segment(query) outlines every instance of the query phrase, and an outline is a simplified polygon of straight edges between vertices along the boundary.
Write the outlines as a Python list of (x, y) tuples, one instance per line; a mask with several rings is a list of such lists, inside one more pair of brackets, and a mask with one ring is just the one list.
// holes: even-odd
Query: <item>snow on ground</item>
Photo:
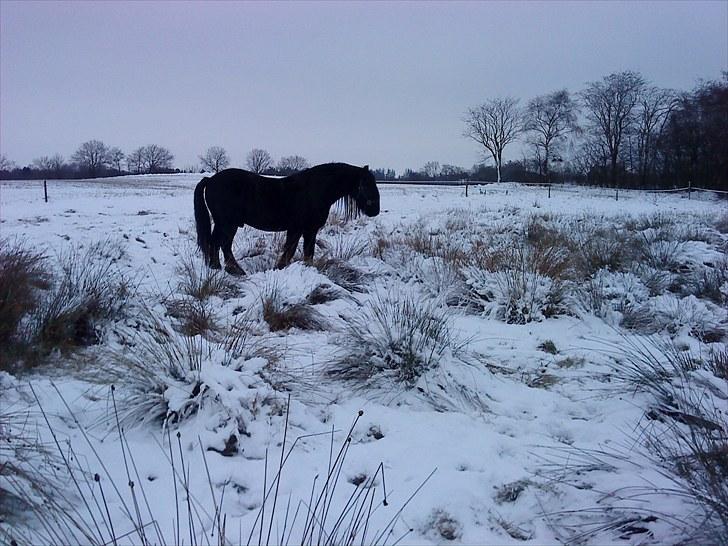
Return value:
[[(262, 299), (274, 286), (285, 304), (303, 303), (316, 287), (337, 284), (324, 273), (297, 261), (283, 271), (270, 271), (277, 238), (246, 228), (238, 232), (234, 249), (249, 276), (230, 280), (237, 292), (211, 301), (222, 332), (241, 315), (254, 324), (253, 335), (278, 355), (272, 368), (261, 356), (229, 357), (215, 339), (197, 341), (208, 349), (201, 380), (209, 388), (202, 408), (178, 423), (143, 422), (124, 431), (154, 516), (168, 542), (174, 542), (176, 513), (188, 510), (183, 500), (177, 504), (169, 459), (182, 453), (190, 467), (189, 488), (213, 520), (210, 484), (223, 508), (228, 540), (246, 542), (261, 507), (264, 483), (270, 484), (281, 453), (288, 395), (291, 399), (286, 449), (301, 436), (285, 466), (278, 496), (278, 516), (285, 517), (283, 505), (309, 501), (315, 479), (319, 488), (353, 421), (357, 420), (335, 493), (330, 518), (361, 481), (374, 476), (377, 506), (386, 490), (388, 505), (377, 508), (369, 525), (382, 530), (423, 482), (381, 543), (425, 544), (449, 542), (476, 544), (554, 543), (571, 536), (549, 516), (564, 511), (586, 512), (601, 503), (600, 493), (652, 479), (656, 488), (668, 483), (662, 475), (626, 461), (612, 472), (598, 469), (583, 476), (583, 487), (574, 489), (538, 476), (545, 462), (570, 446), (584, 450), (630, 445), (630, 432), (644, 414), (646, 394), (617, 391), (608, 364), (610, 351), (624, 346), (624, 337), (636, 333), (619, 327), (626, 309), (615, 304), (597, 315), (577, 310), (575, 286), (566, 284), (564, 301), (571, 311), (537, 316), (533, 322), (506, 321), (497, 295), (499, 279), (486, 275), (468, 280), (490, 299), (480, 307), (444, 305), (449, 292), (465, 290), (425, 254), (365, 250), (346, 261), (365, 275), (361, 291), (334, 287), (339, 297), (313, 306), (325, 323), (324, 329), (269, 331), (262, 317)], [(103, 342), (24, 375), (1, 378), (23, 391), (6, 401), (19, 409), (32, 404), (27, 385), (33, 386), (59, 437), (66, 439), (92, 472), (101, 472), (101, 460), (117, 484), (127, 484), (124, 454), (114, 422), (109, 387), (93, 381), (94, 369), (110, 366), (105, 350), (135, 352), (134, 345), (123, 346), (125, 332), (144, 328), (140, 301), (171, 329), (178, 325), (165, 306), (179, 294), (181, 262), (202, 263), (195, 253), (191, 195), (199, 175), (161, 175), (87, 181), (50, 181), (46, 204), (39, 182), (3, 182), (0, 186), (0, 237), (17, 239), (52, 256), (108, 238), (124, 249), (115, 265), (135, 286), (130, 314), (104, 327)], [(323, 228), (318, 256), (334, 245), (356, 240), (367, 245), (424, 234), (424, 244), (432, 240), (461, 242), (482, 229), (494, 232), (492, 243), (535, 217), (554, 226), (593, 221), (605, 226), (648, 218), (676, 218), (676, 225), (705, 231), (726, 211), (726, 205), (703, 194), (691, 196), (623, 191), (577, 188), (554, 188), (549, 199), (545, 188), (504, 184), (465, 188), (381, 185), (381, 216)], [(463, 346), (441, 354), (436, 367), (404, 386), (387, 377), (366, 386), (328, 376), (323, 370), (343, 351), (339, 342), (351, 323), (376, 301), (408, 294), (433, 301)], [(696, 297), (690, 314), (677, 321), (689, 301), (667, 293), (653, 299), (643, 280), (603, 270), (600, 276), (616, 295), (627, 294), (667, 321), (657, 334), (670, 335), (694, 349), (701, 346), (694, 333), (700, 329), (725, 330), (725, 309)], [(668, 256), (690, 266), (725, 258), (726, 237), (714, 230), (707, 241), (685, 241)], [(648, 533), (630, 535), (620, 543), (664, 542), (673, 539), (671, 527), (660, 520), (646, 523)], [(118, 501), (110, 500), (118, 537), (131, 528)], [(189, 401), (191, 394), (167, 392), (170, 408)], [(125, 378), (117, 377), (115, 396), (124, 401)], [(282, 519), (273, 526), (271, 542), (278, 542)], [(53, 386), (57, 388), (79, 422), (70, 417)], [(621, 542), (608, 533), (593, 541)], [(238, 443), (224, 454), (232, 434)]]

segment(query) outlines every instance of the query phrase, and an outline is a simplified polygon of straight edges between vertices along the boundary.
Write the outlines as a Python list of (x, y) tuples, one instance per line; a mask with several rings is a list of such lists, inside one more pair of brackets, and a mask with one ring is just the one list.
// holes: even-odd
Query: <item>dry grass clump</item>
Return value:
[[(200, 336), (187, 336), (176, 332), (151, 309), (145, 308), (141, 310), (138, 326), (132, 331), (122, 334), (121, 346), (106, 351), (98, 366), (92, 368), (90, 379), (100, 383), (118, 385), (119, 417), (122, 424), (136, 425), (148, 422), (175, 423), (194, 415), (207, 403), (219, 404), (224, 411), (234, 411), (241, 402), (235, 401), (236, 407), (229, 407), (225, 398), (231, 375), (243, 367), (254, 368), (274, 363), (278, 355), (253, 334), (255, 323), (245, 314), (238, 315), (234, 323), (215, 340), (210, 341)], [(247, 388), (237, 387), (245, 392)]]
[(219, 331), (220, 327), (217, 316), (206, 301), (194, 299), (173, 299), (167, 303), (167, 310), (170, 316), (171, 316), (179, 321), (179, 331), (185, 335), (189, 336), (206, 335)]
[(179, 277), (178, 291), (198, 301), (204, 301), (213, 296), (225, 299), (237, 296), (240, 290), (232, 278), (221, 270), (213, 270), (206, 266), (203, 261), (191, 253), (188, 253), (181, 258), (177, 267), (177, 273)]
[(119, 245), (107, 240), (92, 244), (85, 251), (75, 247), (59, 257), (61, 273), (56, 276), (53, 287), (42, 301), (30, 324), (33, 339), (47, 352), (56, 349), (67, 351), (75, 347), (90, 345), (98, 342), (100, 333), (97, 329), (98, 322), (118, 317), (131, 294), (131, 287), (115, 266), (123, 251)]
[(263, 319), (268, 325), (271, 332), (284, 331), (293, 328), (304, 330), (325, 330), (329, 325), (322, 315), (307, 302), (298, 302), (290, 303), (285, 301), (280, 290), (276, 284), (270, 284), (264, 288), (261, 294), (262, 312)]
[(104, 321), (118, 317), (131, 294), (130, 284), (114, 264), (124, 255), (120, 245), (107, 240), (92, 244), (85, 249), (74, 247), (59, 255), (55, 264), (37, 254), (23, 249), (21, 245), (10, 246), (5, 249), (7, 261), (3, 260), (0, 282), (2, 290), (3, 334), (10, 350), (1, 357), (0, 364), (6, 368), (13, 366), (15, 371), (36, 365), (53, 351), (68, 352), (77, 348), (97, 343), (101, 337), (100, 324)]
[(318, 271), (330, 279), (335, 284), (351, 292), (365, 292), (367, 282), (370, 277), (357, 268), (352, 266), (342, 259), (324, 256), (315, 260), (314, 265)]
[[(497, 259), (494, 253), (486, 268), (470, 267), (464, 269), (465, 276), (469, 291), (466, 297), (466, 304), (486, 315), (513, 324), (524, 324), (565, 313), (569, 311), (564, 298), (563, 285), (558, 275), (565, 267), (560, 249), (532, 249), (522, 246), (497, 250)], [(555, 278), (548, 276), (549, 271)]]
[(724, 234), (728, 233), (728, 213), (725, 213), (715, 220), (714, 226), (719, 232)]
[(5, 360), (12, 357), (6, 351), (12, 354), (14, 346), (21, 341), (16, 338), (22, 319), (31, 313), (38, 305), (41, 290), (47, 290), (50, 286), (51, 274), (47, 260), (43, 254), (24, 248), (22, 244), (17, 241), (10, 241), (3, 239), (0, 243), (0, 344), (5, 348), (0, 354), (0, 370), (7, 366)]
[[(620, 345), (609, 346), (616, 385), (612, 386), (616, 395), (623, 397), (626, 385), (630, 392), (641, 392), (649, 395), (644, 415), (625, 446), (591, 450), (569, 447), (550, 450), (560, 453), (558, 459), (544, 466), (553, 482), (584, 489), (586, 475), (590, 472), (614, 472), (625, 465), (646, 476), (644, 482), (614, 491), (600, 491), (596, 507), (586, 510), (549, 514), (548, 518), (564, 531), (571, 531), (570, 542), (609, 542), (616, 537), (627, 539), (637, 535), (647, 538), (653, 536), (649, 524), (658, 520), (672, 526), (675, 543), (728, 545), (728, 417), (725, 412), (725, 393), (728, 387), (725, 376), (721, 377), (725, 358), (724, 351), (695, 354), (668, 343), (649, 338), (624, 337)], [(654, 475), (649, 475), (655, 471), (668, 481), (668, 485), (657, 484)], [(577, 514), (578, 524), (568, 523)]]
[(341, 356), (329, 365), (327, 371), (328, 375), (364, 386), (370, 385), (382, 378), (387, 378), (411, 388), (423, 374), (438, 365), (441, 358), (448, 354), (457, 354), (462, 351), (462, 346), (451, 333), (448, 315), (431, 300), (424, 300), (408, 293), (391, 293), (385, 296), (380, 294), (368, 303), (361, 312), (349, 319), (345, 333), (338, 340), (342, 350)]

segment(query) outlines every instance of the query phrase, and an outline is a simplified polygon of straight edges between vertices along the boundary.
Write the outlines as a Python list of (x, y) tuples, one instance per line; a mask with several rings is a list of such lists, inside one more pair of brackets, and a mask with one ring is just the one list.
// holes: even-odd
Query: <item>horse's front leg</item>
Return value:
[(300, 231), (289, 230), (287, 233), (286, 239), (282, 253), (276, 265), (276, 269), (283, 269), (289, 264), (294, 254), (302, 234)]
[(304, 232), (303, 236), (304, 240), (303, 246), (304, 254), (304, 259), (305, 263), (311, 265), (313, 259), (315, 247), (317, 233), (319, 229), (309, 230), (311, 231)]

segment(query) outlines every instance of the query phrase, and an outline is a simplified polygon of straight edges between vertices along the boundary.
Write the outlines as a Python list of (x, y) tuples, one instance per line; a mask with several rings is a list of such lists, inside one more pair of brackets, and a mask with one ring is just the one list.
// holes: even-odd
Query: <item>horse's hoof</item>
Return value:
[(218, 264), (209, 264), (210, 269), (216, 270), (220, 270), (221, 268), (221, 264), (217, 263)]
[(225, 270), (228, 274), (235, 276), (241, 276), (246, 275), (244, 271), (240, 266), (236, 265), (226, 265)]

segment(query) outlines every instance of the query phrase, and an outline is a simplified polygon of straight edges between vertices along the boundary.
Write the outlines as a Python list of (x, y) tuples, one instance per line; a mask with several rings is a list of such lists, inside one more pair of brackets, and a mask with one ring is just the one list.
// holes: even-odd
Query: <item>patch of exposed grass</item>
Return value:
[(278, 287), (274, 285), (266, 286), (261, 296), (263, 318), (272, 332), (283, 331), (293, 328), (304, 330), (323, 330), (328, 327), (328, 323), (321, 314), (308, 303), (304, 302), (289, 303), (284, 300)]
[(546, 340), (539, 344), (537, 348), (546, 353), (554, 355), (559, 352), (556, 346), (552, 340)]
[(459, 353), (463, 346), (451, 335), (448, 316), (431, 301), (421, 299), (409, 294), (392, 294), (386, 296), (378, 295), (358, 314), (349, 318), (346, 331), (339, 340), (342, 350), (342, 355), (328, 366), (327, 373), (334, 377), (363, 385), (371, 384), (383, 377), (388, 377), (406, 386), (412, 386), (422, 374), (436, 366), (447, 353)]

